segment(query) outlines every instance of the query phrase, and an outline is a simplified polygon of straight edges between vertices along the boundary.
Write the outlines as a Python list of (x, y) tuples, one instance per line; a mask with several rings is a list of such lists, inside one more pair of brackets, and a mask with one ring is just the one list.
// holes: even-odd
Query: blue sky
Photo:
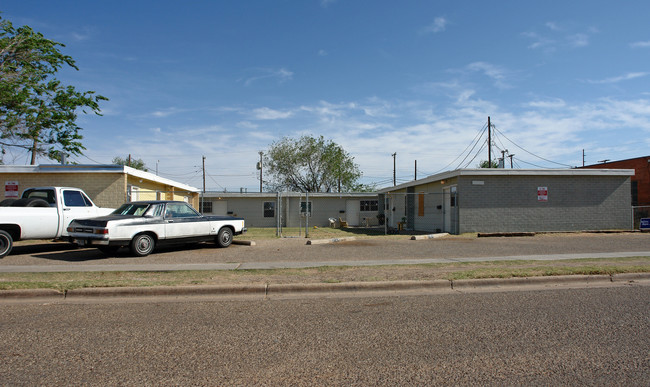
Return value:
[[(362, 182), (383, 187), (392, 185), (394, 152), (396, 157), (398, 183), (413, 180), (416, 159), (419, 178), (446, 170), (475, 166), (487, 158), (484, 135), (472, 146), (490, 116), (496, 131), (492, 152), (497, 155), (507, 148), (517, 168), (560, 168), (582, 165), (584, 148), (586, 164), (650, 155), (650, 2), (644, 1), (356, 1), (352, 0), (240, 1), (111, 1), (107, 2), (6, 0), (0, 6), (1, 16), (18, 26), (26, 25), (67, 46), (61, 50), (75, 59), (80, 71), (62, 70), (58, 78), (83, 90), (94, 90), (111, 100), (102, 104), (103, 117), (81, 116), (86, 154), (72, 159), (80, 164), (110, 163), (114, 156), (140, 158), (159, 175), (202, 188), (201, 157), (206, 156), (207, 190), (260, 190), (256, 167), (260, 152), (285, 136), (321, 135), (339, 144), (354, 157), (364, 175)], [(28, 164), (27, 155), (14, 152), (4, 156), (5, 163)]]

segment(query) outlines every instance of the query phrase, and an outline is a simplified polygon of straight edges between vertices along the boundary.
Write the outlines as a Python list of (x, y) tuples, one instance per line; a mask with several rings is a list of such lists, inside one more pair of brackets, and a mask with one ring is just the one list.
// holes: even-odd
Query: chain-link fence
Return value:
[(633, 206), (633, 220), (634, 228), (635, 230), (639, 230), (641, 221), (641, 219), (648, 218), (650, 218), (650, 206)]

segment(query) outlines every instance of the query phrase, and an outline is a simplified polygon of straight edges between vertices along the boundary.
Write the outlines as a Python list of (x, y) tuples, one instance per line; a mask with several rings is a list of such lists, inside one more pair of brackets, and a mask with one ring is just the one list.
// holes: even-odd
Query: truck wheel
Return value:
[(1, 258), (7, 255), (11, 252), (13, 244), (13, 239), (9, 233), (3, 230), (0, 230), (0, 258)]
[(143, 257), (149, 255), (153, 250), (155, 246), (155, 240), (151, 235), (147, 234), (140, 234), (135, 236), (131, 242), (130, 247), (132, 254), (136, 256)]
[(224, 248), (229, 246), (232, 242), (233, 238), (233, 234), (232, 230), (228, 227), (224, 227), (220, 229), (216, 238), (216, 243), (219, 247)]
[(16, 200), (17, 199), (5, 199), (1, 201), (0, 202), (0, 207), (7, 207), (12, 205)]

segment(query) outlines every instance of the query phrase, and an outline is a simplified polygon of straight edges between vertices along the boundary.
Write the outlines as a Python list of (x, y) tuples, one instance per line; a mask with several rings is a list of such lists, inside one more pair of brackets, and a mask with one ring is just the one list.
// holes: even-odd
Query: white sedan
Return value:
[(202, 215), (185, 202), (175, 201), (139, 201), (124, 204), (109, 215), (95, 218), (72, 220), (67, 229), (69, 235), (73, 241), (81, 246), (89, 246), (98, 248), (106, 253), (114, 253), (122, 246), (128, 246), (133, 254), (137, 256), (145, 256), (150, 254), (158, 244), (167, 243), (182, 243), (208, 241), (213, 241), (220, 247), (227, 247), (231, 244), (234, 235), (245, 233), (244, 219), (230, 216), (206, 216)]

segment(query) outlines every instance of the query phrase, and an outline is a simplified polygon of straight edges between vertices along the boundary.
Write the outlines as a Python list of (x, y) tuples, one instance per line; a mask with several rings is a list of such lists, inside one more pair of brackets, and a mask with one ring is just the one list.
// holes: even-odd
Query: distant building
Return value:
[(310, 213), (309, 226), (326, 227), (330, 225), (330, 218), (336, 220), (336, 226), (340, 225), (340, 220), (347, 222), (347, 226), (378, 226), (378, 198), (376, 193), (310, 193), (308, 199), (306, 194), (297, 192), (265, 193), (207, 192), (203, 195), (202, 204), (203, 213), (211, 215), (232, 215), (245, 218), (247, 227), (298, 227), (306, 223), (306, 212)]
[(161, 199), (186, 201), (198, 209), (200, 189), (160, 177), (151, 173), (121, 165), (60, 165), (0, 165), (0, 181), (4, 183), (3, 198), (13, 195), (19, 195), (25, 188), (43, 186), (53, 186), (74, 187), (83, 189), (97, 206), (115, 208), (128, 201)]
[(650, 156), (649, 156), (635, 158), (617, 161), (609, 161), (602, 163), (583, 167), (581, 168), (594, 169), (632, 169), (636, 172), (631, 178), (631, 186), (632, 206), (650, 206)]

